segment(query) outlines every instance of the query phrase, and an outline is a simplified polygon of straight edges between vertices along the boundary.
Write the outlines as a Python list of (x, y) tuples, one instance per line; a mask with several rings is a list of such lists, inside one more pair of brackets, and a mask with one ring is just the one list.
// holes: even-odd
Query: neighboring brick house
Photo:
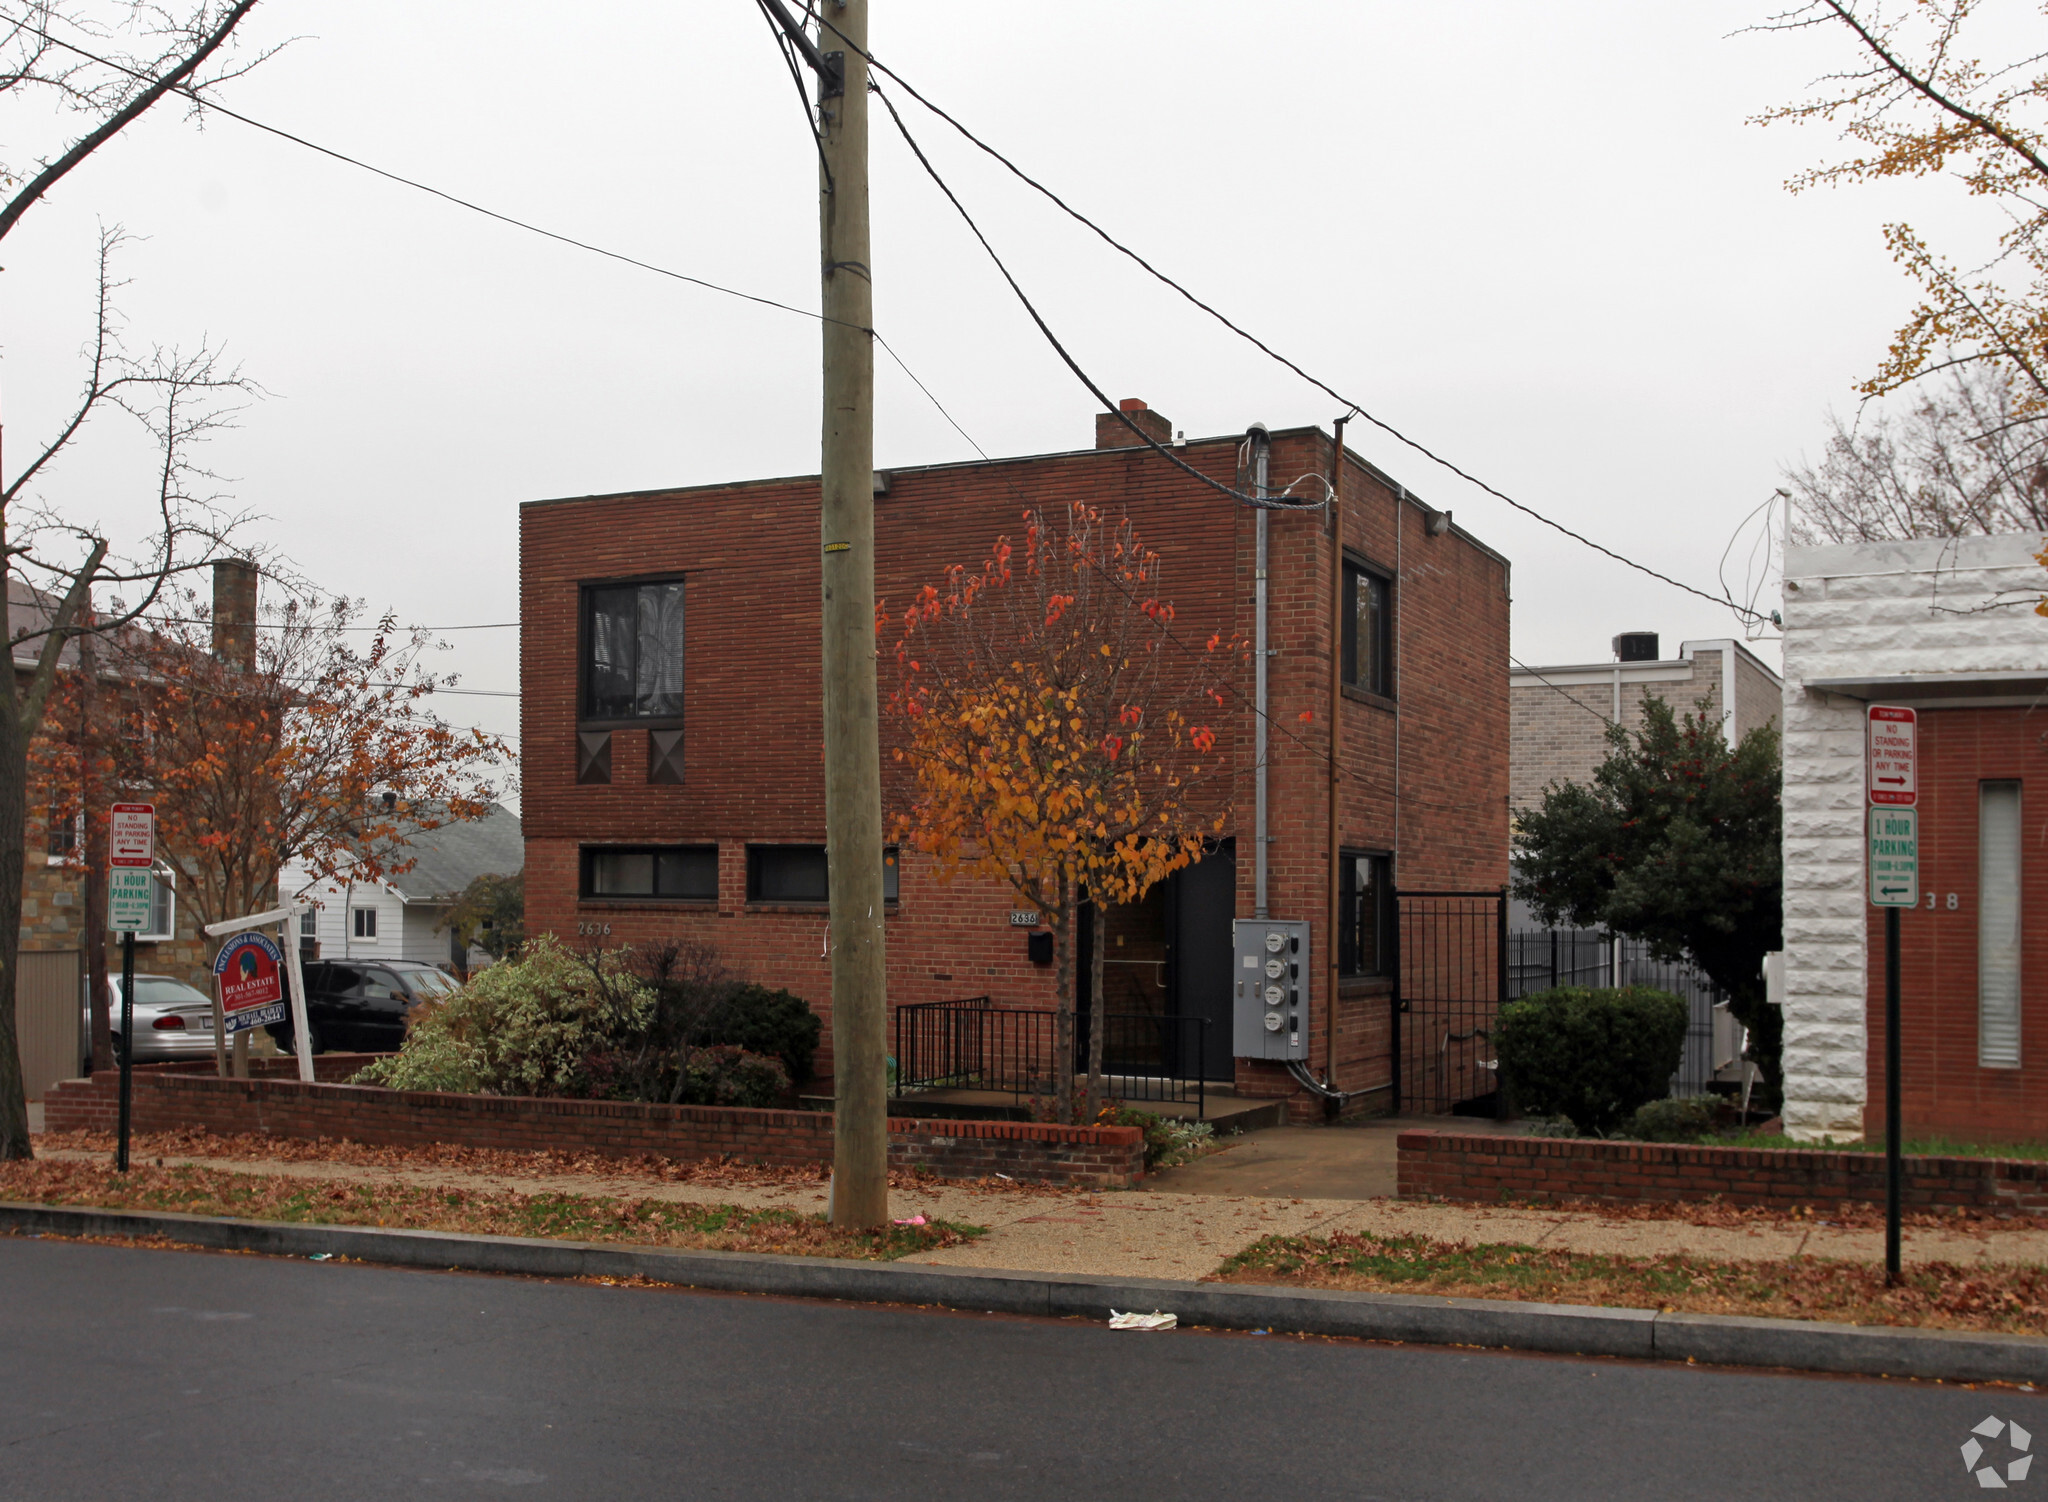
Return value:
[(1645, 699), (1661, 698), (1679, 713), (1692, 712), (1703, 698), (1732, 745), (1750, 730), (1780, 717), (1783, 680), (1737, 640), (1684, 641), (1675, 659), (1658, 658), (1658, 634), (1636, 632), (1615, 636), (1613, 662), (1512, 668), (1509, 675), (1512, 724), (1511, 801), (1516, 810), (1534, 808), (1551, 782), (1586, 783), (1607, 755), (1606, 731), (1613, 723), (1640, 729)]
[[(528, 931), (608, 946), (686, 936), (712, 941), (729, 965), (806, 997), (829, 1021), (819, 710), (818, 478), (797, 477), (527, 503), (521, 511), (522, 737)], [(1390, 886), (1499, 889), (1507, 878), (1508, 563), (1355, 455), (1345, 455), (1342, 554), (1325, 511), (1270, 513), (1270, 810), (1270, 913), (1311, 923), (1311, 1065), (1320, 1076), (1330, 1055), (1324, 954), (1330, 905), (1328, 722), (1334, 571), (1340, 563), (1358, 634), (1342, 696), (1340, 846), (1350, 903), (1333, 1078), (1359, 1109), (1386, 1108), (1392, 1068), (1388, 919)], [(899, 604), (953, 563), (976, 566), (1030, 504), (1058, 514), (1071, 500), (1127, 512), (1164, 559), (1163, 585), (1186, 639), (1253, 634), (1254, 513), (1175, 470), (1104, 413), (1092, 448), (1032, 457), (894, 469), (877, 479), (877, 595)], [(1210, 1018), (1209, 1073), (1248, 1093), (1291, 1096), (1302, 1116), (1321, 1110), (1277, 1065), (1231, 1060), (1231, 917), (1252, 915), (1251, 712), (1233, 705), (1228, 722), (1238, 788), (1235, 818), (1216, 852), (1134, 907), (1113, 909), (1100, 927), (1117, 1004)], [(988, 994), (1004, 1005), (1052, 1005), (1051, 966), (1035, 962), (1005, 887), (939, 883), (908, 849), (888, 873), (888, 990), (891, 1006)], [(585, 656), (597, 612), (609, 633), (637, 612), (638, 712), (588, 713)], [(1271, 434), (1271, 472), (1277, 479), (1333, 473), (1333, 439), (1316, 428)], [(1187, 463), (1225, 483), (1237, 483), (1243, 434), (1177, 443)], [(1130, 401), (1124, 409), (1168, 442), (1165, 419)]]
[(1786, 1130), (1800, 1139), (1883, 1134), (1883, 923), (1867, 903), (1864, 719), (1872, 702), (1918, 710), (1920, 908), (1901, 914), (1901, 1086), (1906, 1132), (1983, 1140), (2039, 1139), (2048, 1134), (2048, 843), (2048, 624), (2031, 610), (2048, 586), (2039, 534), (1788, 548), (1785, 565), (1785, 921), (1784, 1050)]

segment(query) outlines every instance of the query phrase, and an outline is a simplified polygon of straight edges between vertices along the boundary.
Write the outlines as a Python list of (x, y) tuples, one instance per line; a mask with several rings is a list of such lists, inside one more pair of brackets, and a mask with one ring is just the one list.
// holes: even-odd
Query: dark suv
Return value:
[[(451, 995), (459, 983), (446, 973), (421, 961), (381, 960), (312, 961), (304, 964), (310, 1049), (315, 1054), (330, 1050), (377, 1052), (395, 1052), (403, 1043), (407, 1017), (414, 1005)], [(289, 1054), (294, 1048), (292, 1025), (288, 1021), (266, 1028), (279, 1048)]]

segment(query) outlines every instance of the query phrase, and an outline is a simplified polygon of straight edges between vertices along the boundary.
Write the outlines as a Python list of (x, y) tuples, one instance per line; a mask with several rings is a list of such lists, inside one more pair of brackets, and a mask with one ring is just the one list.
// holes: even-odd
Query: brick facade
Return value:
[[(1882, 1205), (1886, 1197), (1885, 1159), (1874, 1152), (1775, 1150), (1404, 1131), (1397, 1136), (1397, 1191), (1399, 1196), (1499, 1203), (1504, 1200), (1555, 1201), (1585, 1199), (1628, 1203), (1694, 1201), (1715, 1197), (1740, 1205), (1823, 1206), (1846, 1202)], [(2048, 1164), (2040, 1161), (1910, 1156), (1905, 1161), (1902, 1203), (1908, 1211), (1979, 1210), (1994, 1213), (2048, 1214)]]
[[(443, 1143), (498, 1150), (585, 1152), (622, 1158), (652, 1155), (687, 1161), (720, 1158), (790, 1167), (826, 1166), (833, 1157), (833, 1119), (829, 1113), (394, 1091), (281, 1077), (289, 1061), (273, 1061), (244, 1080), (215, 1078), (190, 1066), (134, 1070), (131, 1120), (135, 1131), (197, 1130), (225, 1136), (247, 1133), (397, 1146)], [(893, 1118), (889, 1121), (889, 1165), (950, 1178), (980, 1178), (1003, 1172), (1014, 1179), (1088, 1188), (1128, 1188), (1143, 1178), (1144, 1134), (1136, 1127), (1071, 1127), (1005, 1122), (946, 1122)], [(105, 1071), (55, 1087), (44, 1100), (47, 1132), (116, 1130), (119, 1074)], [(362, 1056), (324, 1057), (326, 1075), (361, 1067)]]
[[(748, 842), (823, 843), (819, 738), (817, 477), (806, 477), (530, 503), (521, 512), (522, 725), (528, 928), (576, 943), (630, 944), (686, 935), (713, 941), (729, 966), (802, 995), (830, 1019), (825, 910), (747, 904), (744, 869)], [(1499, 888), (1507, 869), (1507, 564), (1369, 466), (1346, 454), (1343, 548), (1394, 579), (1399, 676), (1392, 699), (1346, 692), (1340, 727), (1340, 844), (1395, 855), (1401, 886)], [(1183, 639), (1253, 634), (1253, 515), (1139, 447), (1105, 447), (1031, 458), (894, 470), (876, 504), (877, 595), (896, 608), (951, 563), (977, 564), (1030, 504), (1056, 514), (1074, 499), (1129, 515), (1165, 562), (1161, 593), (1174, 602)], [(1273, 513), (1270, 523), (1270, 912), (1310, 921), (1318, 957), (1329, 940), (1329, 654), (1336, 551), (1325, 511)], [(609, 785), (577, 784), (579, 584), (669, 574), (687, 578), (683, 780), (652, 785), (648, 731), (613, 729)], [(1051, 1005), (1051, 968), (1030, 963), (1008, 891), (975, 882), (944, 886), (907, 850), (886, 928), (891, 1005), (988, 994), (1004, 1005)], [(693, 904), (579, 900), (579, 848), (585, 844), (718, 843), (718, 901)], [(1336, 1083), (1347, 1091), (1386, 1085), (1391, 1077), (1387, 983), (1355, 980), (1339, 990)], [(1236, 913), (1252, 915), (1251, 712), (1234, 705), (1223, 725), (1235, 772)], [(1271, 472), (1278, 479), (1332, 473), (1331, 437), (1308, 428), (1273, 434)], [(1235, 481), (1239, 436), (1187, 441), (1185, 461), (1226, 484)], [(1239, 1090), (1291, 1096), (1302, 1117), (1321, 1111), (1279, 1068), (1238, 1064)], [(1328, 1054), (1326, 978), (1319, 957), (1311, 979), (1312, 1063), (1320, 1074)], [(1104, 445), (1133, 442), (1112, 420), (1098, 432)]]

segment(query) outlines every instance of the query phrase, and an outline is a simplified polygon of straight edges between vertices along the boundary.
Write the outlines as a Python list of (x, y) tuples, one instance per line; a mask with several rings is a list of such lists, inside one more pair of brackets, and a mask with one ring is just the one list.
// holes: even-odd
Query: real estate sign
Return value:
[(284, 958), (273, 941), (261, 933), (245, 932), (227, 940), (216, 959), (214, 967), (226, 1033), (231, 1033), (286, 1020), (287, 1004), (280, 969)]
[(1918, 904), (1917, 863), (1917, 809), (1874, 807), (1868, 810), (1869, 848), (1869, 902), (1880, 907), (1912, 908)]

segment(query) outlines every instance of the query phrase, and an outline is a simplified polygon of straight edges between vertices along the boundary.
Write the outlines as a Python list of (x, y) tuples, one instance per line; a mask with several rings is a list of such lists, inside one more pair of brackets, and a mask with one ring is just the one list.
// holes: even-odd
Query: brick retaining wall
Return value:
[[(1754, 1149), (1594, 1140), (1499, 1136), (1415, 1130), (1397, 1136), (1397, 1193), (1402, 1197), (1497, 1202), (1505, 1198), (1541, 1201), (1583, 1199), (1628, 1202), (1720, 1199), (1746, 1205), (1826, 1204), (1843, 1201), (1885, 1202), (1885, 1159), (1876, 1153)], [(1914, 1156), (1904, 1159), (1903, 1204), (1909, 1210), (1972, 1209), (2032, 1213), (2048, 1212), (2048, 1161)]]
[[(683, 1160), (724, 1157), (794, 1168), (831, 1162), (834, 1124), (829, 1113), (399, 1091), (334, 1083), (303, 1084), (292, 1078), (218, 1079), (208, 1064), (202, 1074), (191, 1066), (139, 1067), (134, 1074), (132, 1126), (138, 1131), (197, 1129), (219, 1134), (264, 1133), (303, 1139), (327, 1138), (376, 1145), (458, 1144), (491, 1149), (584, 1151), (621, 1157), (651, 1154)], [(923, 1169), (943, 1177), (972, 1178), (1002, 1172), (1016, 1179), (1084, 1187), (1127, 1187), (1143, 1177), (1143, 1133), (1135, 1127), (1073, 1127), (1005, 1122), (890, 1119), (890, 1166)], [(117, 1123), (119, 1072), (108, 1071), (56, 1085), (45, 1098), (45, 1129), (113, 1131)], [(346, 1056), (323, 1055), (315, 1061), (341, 1074)]]

